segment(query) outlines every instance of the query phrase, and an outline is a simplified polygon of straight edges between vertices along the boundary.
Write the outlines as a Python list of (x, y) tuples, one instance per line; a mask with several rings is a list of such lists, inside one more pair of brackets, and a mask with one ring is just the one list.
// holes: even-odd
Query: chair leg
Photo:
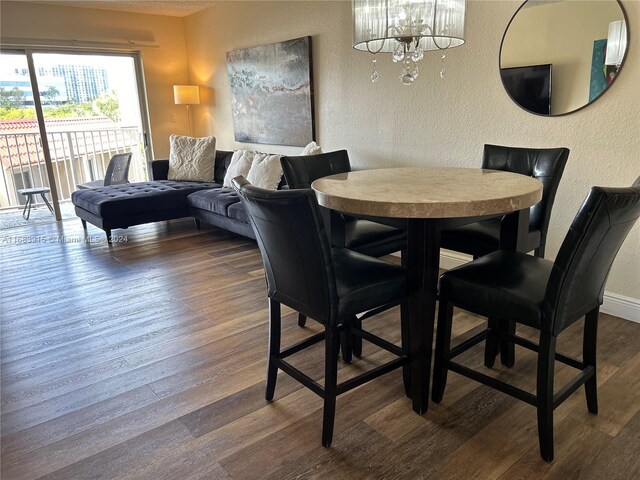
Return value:
[(269, 344), (267, 370), (267, 380), (265, 397), (267, 401), (271, 401), (274, 395), (277, 377), (277, 368), (275, 361), (278, 357), (280, 353), (281, 327), (281, 306), (279, 302), (269, 298)]
[(105, 233), (107, 238), (107, 242), (110, 246), (112, 243), (112, 238), (111, 229), (105, 229)]
[[(403, 355), (404, 353), (408, 358), (410, 354), (410, 337), (408, 317), (408, 302), (406, 298), (402, 302), (400, 307), (401, 309), (401, 344)], [(405, 391), (405, 395), (409, 398), (411, 398), (411, 366), (408, 361), (403, 367), (403, 380)]]
[(47, 196), (43, 193), (40, 193), (41, 197), (51, 213), (54, 213), (54, 210), (51, 204), (46, 197)]
[(298, 315), (298, 326), (303, 327), (306, 325), (306, 316), (300, 313)]
[[(33, 196), (30, 194), (28, 194), (27, 197), (24, 209), (22, 215), (25, 220), (29, 220), (30, 216), (30, 213), (33, 200)], [(26, 215), (25, 217), (25, 213), (26, 211)]]
[(553, 432), (553, 412), (554, 380), (554, 364), (556, 344), (556, 337), (549, 333), (540, 331), (540, 336), (537, 371), (537, 413), (540, 451), (541, 457), (547, 462), (551, 462), (554, 457)]
[(82, 219), (81, 218), (82, 228), (86, 231), (87, 229), (87, 224), (86, 220)]
[[(357, 357), (357, 358), (361, 358), (362, 354), (362, 338), (354, 335), (352, 338), (352, 349), (353, 355)], [(351, 325), (357, 329), (362, 330), (362, 323), (360, 319), (355, 316), (351, 319)]]
[(545, 247), (546, 246), (542, 245), (540, 246), (534, 250), (534, 256), (540, 258), (544, 258), (545, 254)]
[[(409, 329), (408, 306), (408, 301), (405, 299), (401, 304), (401, 338), (403, 351), (408, 357), (410, 351), (409, 346), (410, 338)], [(411, 398), (411, 368), (410, 363), (403, 365), (403, 380), (406, 398)], [(401, 263), (402, 267), (407, 268), (408, 264), (407, 259), (407, 248), (403, 248), (400, 253)]]
[(323, 420), (322, 443), (323, 447), (329, 447), (332, 442), (335, 415), (335, 411), (337, 391), (337, 360), (339, 344), (339, 333), (337, 328), (334, 324), (333, 326), (325, 326), (325, 380), (324, 399)]
[(447, 381), (448, 365), (452, 327), (453, 303), (446, 301), (441, 298), (439, 304), (438, 321), (436, 335), (436, 341), (433, 378), (432, 395), (432, 400), (437, 404), (442, 400)]
[(351, 333), (350, 326), (349, 322), (344, 322), (343, 328), (339, 331), (340, 341), (340, 348), (342, 352), (342, 358), (345, 363), (351, 363), (353, 354), (353, 339), (356, 337)]
[(589, 413), (598, 414), (597, 391), (597, 381), (595, 369), (596, 367), (596, 351), (599, 308), (596, 308), (586, 314), (585, 319), (583, 342), (583, 359), (584, 365), (594, 366), (594, 374), (585, 384), (586, 399)]
[(201, 228), (201, 221), (199, 219), (195, 218), (194, 217), (194, 222), (196, 230), (200, 230)]
[(487, 338), (485, 344), (484, 366), (488, 368), (493, 368), (497, 356), (499, 352), (498, 319), (489, 316), (488, 321)]
[[(515, 363), (515, 344), (507, 338), (500, 339), (500, 347), (501, 363), (510, 369)], [(500, 328), (503, 333), (511, 335), (515, 335), (516, 331), (516, 323), (511, 320), (502, 320)]]

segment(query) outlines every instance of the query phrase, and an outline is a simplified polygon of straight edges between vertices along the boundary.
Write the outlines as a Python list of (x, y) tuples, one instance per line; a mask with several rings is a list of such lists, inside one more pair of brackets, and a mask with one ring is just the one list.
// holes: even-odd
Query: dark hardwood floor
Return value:
[[(267, 335), (267, 304), (260, 255), (253, 241), (211, 227), (198, 231), (186, 220), (113, 231), (128, 240), (108, 247), (101, 232), (90, 226), (89, 243), (85, 243), (79, 221), (0, 231), (2, 275), (1, 364), (1, 474), (5, 480), (48, 479), (350, 479), (640, 479), (640, 325), (602, 314), (599, 335), (599, 416), (589, 415), (581, 389), (555, 411), (556, 460), (550, 465), (539, 459), (535, 409), (452, 373), (443, 401), (421, 416), (414, 414), (403, 388), (399, 369), (338, 398), (334, 444), (327, 450), (320, 445), (322, 399), (280, 373), (274, 403), (264, 401)], [(496, 367), (492, 374), (534, 391), (535, 357), (519, 348), (515, 368)], [(399, 311), (395, 309), (366, 322), (369, 329), (395, 341), (399, 341)], [(342, 379), (385, 360), (387, 354), (365, 342), (364, 358), (340, 369)], [(321, 329), (312, 320), (305, 329), (297, 327), (295, 311), (285, 310), (284, 341), (294, 341)], [(323, 347), (319, 345), (297, 356), (296, 364), (322, 379)], [(453, 337), (470, 336), (484, 325), (481, 318), (456, 312)], [(574, 325), (560, 337), (559, 350), (579, 356), (582, 325)], [(483, 358), (481, 345), (464, 356), (468, 364), (479, 368)], [(574, 371), (558, 365), (558, 386)]]

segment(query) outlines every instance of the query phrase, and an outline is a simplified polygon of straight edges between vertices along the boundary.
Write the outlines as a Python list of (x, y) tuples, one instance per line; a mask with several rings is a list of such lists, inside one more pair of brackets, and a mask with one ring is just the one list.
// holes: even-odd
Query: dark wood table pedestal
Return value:
[[(453, 226), (480, 220), (468, 218), (463, 220), (439, 219), (408, 219), (408, 236), (407, 259), (409, 296), (407, 313), (410, 327), (410, 351), (412, 359), (412, 374), (411, 395), (414, 411), (421, 414), (427, 411), (428, 403), (434, 330), (436, 315), (437, 292), (439, 275), (440, 249), (440, 236), (442, 230)], [(529, 208), (504, 215), (502, 222), (500, 243), (502, 249), (521, 250), (525, 248), (522, 244), (529, 221)], [(504, 363), (509, 362), (513, 365), (515, 351), (513, 342), (498, 343)], [(500, 329), (510, 329), (512, 325), (496, 325), (496, 336)], [(486, 357), (495, 356), (499, 353), (495, 350), (484, 353)]]

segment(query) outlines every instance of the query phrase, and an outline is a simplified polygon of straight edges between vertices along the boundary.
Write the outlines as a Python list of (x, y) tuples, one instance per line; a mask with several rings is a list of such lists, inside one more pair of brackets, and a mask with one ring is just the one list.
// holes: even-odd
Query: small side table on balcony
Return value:
[(54, 214), (53, 208), (48, 200), (45, 195), (46, 193), (50, 193), (50, 188), (46, 187), (35, 187), (33, 188), (17, 189), (18, 193), (26, 196), (26, 203), (23, 212), (23, 217), (25, 220), (29, 220), (31, 208), (34, 203), (34, 196), (39, 194), (42, 198), (52, 214)]

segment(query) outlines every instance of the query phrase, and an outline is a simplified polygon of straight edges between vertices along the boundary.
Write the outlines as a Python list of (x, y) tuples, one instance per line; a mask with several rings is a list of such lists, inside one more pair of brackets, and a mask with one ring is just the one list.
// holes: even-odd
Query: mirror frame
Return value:
[(530, 0), (524, 0), (512, 16), (505, 29), (500, 44), (500, 48), (498, 54), (498, 71), (503, 89), (513, 103), (527, 113), (545, 118), (561, 117), (567, 115), (577, 112), (589, 106), (601, 98), (606, 92), (610, 90), (620, 74), (627, 59), (631, 40), (631, 36), (628, 17), (625, 9), (620, 0), (615, 0), (621, 10), (623, 18), (626, 24), (627, 30), (627, 46), (617, 74), (609, 85), (597, 97), (578, 108), (572, 111), (555, 114), (551, 114), (547, 115), (530, 111), (518, 103), (507, 89), (505, 85), (501, 74), (502, 66), (502, 50), (507, 33), (511, 25), (518, 14)]

